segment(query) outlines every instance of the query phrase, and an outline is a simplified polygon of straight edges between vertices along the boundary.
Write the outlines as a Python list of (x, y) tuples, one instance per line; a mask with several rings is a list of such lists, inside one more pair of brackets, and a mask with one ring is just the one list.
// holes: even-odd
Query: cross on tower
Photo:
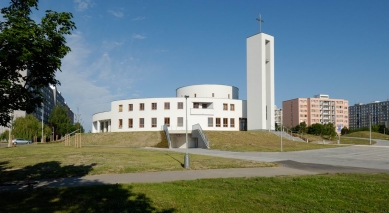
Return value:
[(256, 18), (257, 21), (259, 21), (260, 30), (260, 34), (262, 32), (261, 29), (261, 23), (265, 21), (261, 18), (261, 14), (259, 14), (259, 18)]

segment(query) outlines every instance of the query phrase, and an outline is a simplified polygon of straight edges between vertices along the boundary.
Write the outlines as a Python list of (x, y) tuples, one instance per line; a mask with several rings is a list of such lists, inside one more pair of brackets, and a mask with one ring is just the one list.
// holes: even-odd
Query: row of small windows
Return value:
[[(165, 110), (169, 110), (170, 108), (170, 102), (165, 102), (164, 104), (164, 108)], [(145, 109), (145, 105), (144, 103), (140, 103), (139, 105), (139, 109), (140, 111), (144, 111)], [(151, 109), (153, 110), (157, 110), (157, 103), (151, 103)], [(177, 105), (177, 109), (183, 109), (183, 102), (178, 102)], [(134, 108), (133, 104), (128, 104), (128, 111), (133, 111), (134, 109)], [(235, 106), (234, 104), (230, 104), (230, 108), (229, 106), (230, 111), (235, 111)], [(193, 103), (193, 108), (199, 108), (200, 104), (201, 103)], [(225, 103), (223, 105), (223, 110), (228, 110), (228, 105), (229, 104)], [(208, 108), (208, 105), (206, 103), (202, 103), (204, 104), (201, 104), (202, 108), (204, 109)], [(123, 105), (119, 105), (119, 112), (123, 112)]]
[[(233, 118), (227, 119), (229, 118), (215, 118), (215, 127), (221, 127), (223, 124), (223, 127), (228, 127), (234, 128), (235, 126), (235, 119)], [(183, 127), (183, 117), (177, 117), (177, 126), (179, 127)], [(212, 117), (208, 117), (208, 127), (213, 127), (214, 125), (214, 118)], [(139, 128), (144, 128), (145, 126), (145, 119), (143, 118), (139, 118)], [(133, 118), (129, 118), (128, 121), (128, 128), (134, 128), (134, 122)], [(151, 118), (151, 127), (157, 127), (157, 118)], [(165, 117), (164, 120), (164, 124), (170, 127), (170, 117)], [(123, 128), (123, 119), (119, 119), (118, 125), (120, 130)], [(220, 122), (222, 121), (223, 123)]]
[[(164, 104), (164, 108), (165, 110), (169, 110), (170, 108), (170, 102), (165, 102)], [(139, 109), (140, 111), (144, 111), (145, 109), (145, 105), (144, 103), (140, 103), (139, 105)], [(151, 109), (153, 110), (157, 110), (157, 103), (151, 103)], [(183, 109), (183, 102), (178, 102), (177, 105), (177, 109)], [(133, 104), (128, 104), (128, 111), (133, 111), (134, 109), (134, 108)], [(123, 105), (119, 105), (119, 112), (123, 112)]]

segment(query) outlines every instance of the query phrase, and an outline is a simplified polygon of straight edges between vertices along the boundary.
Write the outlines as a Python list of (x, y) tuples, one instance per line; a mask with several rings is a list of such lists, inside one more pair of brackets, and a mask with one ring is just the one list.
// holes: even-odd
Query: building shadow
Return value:
[[(92, 169), (93, 165), (60, 166), (59, 162), (53, 161), (42, 163), (16, 170), (5, 170), (7, 162), (0, 162), (0, 175), (7, 177), (1, 179), (11, 179), (12, 176), (17, 175), (12, 180), (18, 180), (23, 179), (26, 175), (30, 175), (36, 178), (31, 180), (39, 180), (40, 183), (47, 182), (47, 184), (38, 188), (28, 187), (24, 184), (15, 185), (9, 184), (4, 184), (0, 185), (0, 212), (147, 212), (162, 212), (167, 213), (176, 211), (172, 208), (168, 209), (158, 209), (153, 206), (153, 202), (146, 194), (134, 191), (132, 186), (124, 184), (104, 185), (104, 183), (95, 180), (87, 181), (75, 176), (83, 176), (79, 174), (86, 174)], [(40, 180), (40, 177), (51, 177), (58, 178), (49, 180), (48, 179)], [(64, 177), (73, 177), (69, 178), (64, 179)]]

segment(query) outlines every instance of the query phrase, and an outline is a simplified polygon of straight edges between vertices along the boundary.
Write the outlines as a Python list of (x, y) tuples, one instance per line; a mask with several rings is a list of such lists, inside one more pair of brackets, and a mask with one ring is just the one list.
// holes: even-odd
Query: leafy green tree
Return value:
[(319, 136), (317, 135), (322, 135), (322, 134), (324, 130), (324, 126), (322, 124), (316, 123), (314, 124), (313, 124), (310, 126), (309, 126), (307, 130), (308, 134), (316, 135)]
[(350, 132), (350, 131), (347, 127), (343, 127), (341, 130), (341, 135), (349, 134)]
[(332, 123), (326, 123), (328, 124), (324, 124), (323, 127), (324, 127), (323, 130), (322, 134), (329, 136), (329, 139), (331, 139), (337, 135), (336, 131), (335, 130), (335, 125)]
[(0, 133), (0, 141), (4, 141), (4, 140), (8, 141), (9, 134), (9, 130), (5, 130), (1, 135)]
[(12, 133), (13, 134), (15, 138), (22, 138), (30, 140), (32, 140), (34, 136), (38, 136), (38, 138), (41, 134), (41, 124), (38, 119), (33, 116), (29, 114), (25, 117), (19, 117), (14, 121)]
[(81, 129), (81, 133), (84, 133), (85, 131), (82, 125), (78, 122), (76, 122), (72, 127), (71, 132)]
[[(31, 114), (35, 109), (40, 107), (44, 99), (41, 93), (41, 89), (50, 85), (59, 85), (60, 83), (56, 78), (56, 73), (61, 67), (61, 61), (71, 49), (66, 44), (65, 35), (71, 34), (71, 31), (76, 28), (74, 22), (71, 21), (73, 14), (66, 12), (56, 12), (48, 10), (43, 18), (42, 16), (40, 23), (36, 23), (31, 17), (32, 9), (38, 10), (38, 0), (11, 0), (10, 5), (0, 10), (4, 20), (0, 22), (0, 95), (0, 125), (5, 126), (11, 121), (10, 113), (14, 110), (23, 110)], [(21, 71), (27, 71), (27, 75), (23, 75)]]
[(56, 135), (62, 136), (70, 132), (72, 127), (70, 119), (68, 115), (68, 111), (67, 108), (59, 104), (57, 104), (53, 109), (50, 115), (49, 116), (49, 122), (52, 127), (54, 127), (55, 136)]
[(308, 127), (307, 129), (307, 124), (305, 122), (301, 122), (299, 126), (299, 130), (301, 130), (299, 132), (303, 134), (306, 133), (307, 133)]

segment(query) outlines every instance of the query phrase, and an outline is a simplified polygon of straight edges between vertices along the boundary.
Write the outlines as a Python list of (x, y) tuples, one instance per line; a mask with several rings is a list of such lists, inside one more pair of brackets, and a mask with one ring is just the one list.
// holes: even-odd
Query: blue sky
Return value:
[[(63, 60), (62, 71), (56, 74), (62, 84), (59, 89), (72, 109), (76, 114), (78, 108), (86, 130), (90, 129), (93, 113), (110, 110), (111, 100), (157, 97), (174, 97), (176, 88), (187, 85), (198, 84), (223, 84), (237, 86), (240, 90), (240, 98), (246, 99), (246, 38), (259, 32), (259, 25), (256, 19), (260, 13), (265, 21), (262, 26), (262, 31), (275, 37), (275, 104), (281, 107), (282, 101), (302, 97), (311, 97), (316, 94), (328, 94), (332, 98), (340, 98), (347, 99), (351, 105), (361, 102), (366, 103), (378, 100), (386, 100), (389, 96), (389, 0), (352, 0), (347, 1), (331, 0), (274, 0), (270, 1), (252, 0), (214, 0), (210, 1), (168, 0), (151, 1), (137, 0), (107, 0), (39, 0), (39, 11), (33, 14), (34, 20), (39, 20), (44, 10), (66, 11), (73, 13), (77, 29), (66, 39), (72, 50)], [(0, 7), (7, 6), (7, 1), (1, 1)]]

